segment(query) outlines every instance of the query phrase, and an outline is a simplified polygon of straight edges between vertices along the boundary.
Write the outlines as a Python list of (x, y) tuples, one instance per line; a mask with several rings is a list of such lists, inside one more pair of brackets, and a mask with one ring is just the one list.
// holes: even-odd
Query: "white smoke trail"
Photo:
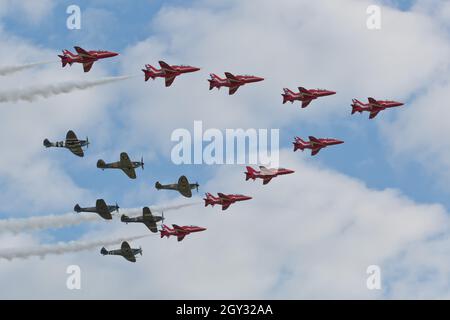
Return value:
[(0, 92), (0, 103), (24, 101), (33, 102), (39, 97), (48, 98), (53, 96), (73, 92), (71, 91), (83, 90), (107, 84), (129, 79), (136, 76), (120, 76), (118, 77), (111, 77), (94, 80), (70, 81), (62, 83), (22, 89)]
[[(78, 225), (85, 222), (95, 222), (104, 221), (101, 217), (94, 213), (82, 213), (78, 214), (74, 213), (68, 213), (61, 215), (56, 215), (40, 216), (16, 219), (6, 219), (0, 220), (0, 234), (8, 232), (15, 233), (26, 231), (68, 227)], [(184, 204), (163, 206), (152, 208), (152, 211), (158, 212), (176, 210), (198, 204), (202, 202), (196, 202)], [(133, 208), (131, 209), (119, 209), (121, 214), (142, 214), (142, 208)]]
[(65, 243), (59, 243), (51, 245), (44, 245), (26, 248), (6, 248), (0, 250), (0, 259), (11, 260), (17, 258), (21, 258), (25, 259), (33, 256), (37, 256), (43, 258), (49, 254), (54, 254), (58, 255), (67, 253), (76, 252), (98, 248), (102, 246), (106, 246), (118, 244), (124, 241), (131, 241), (150, 236), (150, 234), (135, 236), (121, 237), (113, 239), (90, 241), (73, 241)]
[(20, 71), (47, 64), (53, 63), (56, 61), (44, 61), (42, 62), (31, 63), (20, 65), (10, 66), (6, 66), (0, 67), (0, 76), (4, 76), (12, 74)]

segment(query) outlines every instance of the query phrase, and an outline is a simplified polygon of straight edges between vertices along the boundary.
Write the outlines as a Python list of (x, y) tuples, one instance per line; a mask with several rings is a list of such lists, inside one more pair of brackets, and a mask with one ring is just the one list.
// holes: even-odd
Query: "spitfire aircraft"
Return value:
[(87, 137), (86, 140), (79, 140), (76, 135), (72, 130), (69, 130), (66, 135), (66, 140), (64, 141), (55, 142), (51, 142), (47, 139), (43, 140), (43, 145), (47, 148), (54, 147), (61, 148), (65, 148), (69, 150), (74, 154), (80, 157), (84, 157), (83, 147), (88, 147), (89, 145), (89, 141)]
[(217, 204), (222, 206), (222, 210), (225, 210), (232, 204), (239, 201), (244, 201), (252, 199), (253, 198), (248, 196), (237, 194), (231, 194), (227, 195), (222, 193), (218, 193), (218, 197), (214, 197), (211, 193), (206, 193), (206, 198), (202, 199), (205, 201), (205, 207), (209, 205), (213, 207)]
[(258, 178), (262, 179), (264, 185), (268, 184), (271, 180), (273, 178), (279, 176), (277, 175), (282, 175), (294, 173), (294, 171), (289, 169), (281, 168), (275, 169), (271, 168), (267, 168), (263, 166), (260, 166), (260, 171), (258, 171), (249, 166), (246, 167), (247, 171), (246, 173), (245, 171), (246, 177), (246, 181), (250, 179), (254, 180)]
[(136, 179), (136, 174), (135, 169), (139, 167), (143, 168), (144, 170), (144, 164), (143, 159), (142, 157), (140, 162), (131, 161), (127, 153), (123, 151), (120, 155), (120, 161), (111, 163), (107, 163), (103, 160), (102, 159), (98, 160), (97, 164), (97, 168), (99, 168), (103, 170), (108, 169), (121, 169), (128, 177), (132, 179)]
[(380, 111), (382, 111), (388, 108), (398, 107), (404, 105), (403, 103), (394, 101), (386, 100), (376, 100), (370, 97), (368, 99), (368, 103), (366, 104), (356, 99), (352, 99), (352, 110), (351, 114), (354, 114), (356, 112), (363, 113), (361, 112), (366, 111), (370, 113), (369, 118), (370, 120), (376, 117)]
[(89, 212), (96, 213), (102, 218), (107, 220), (111, 220), (113, 218), (112, 217), (111, 213), (115, 211), (119, 212), (119, 207), (117, 204), (113, 205), (107, 205), (103, 199), (97, 199), (96, 202), (96, 206), (94, 207), (81, 208), (77, 203), (74, 208), (74, 211), (78, 213), (85, 212)]
[(225, 72), (226, 79), (221, 78), (215, 74), (210, 74), (211, 79), (208, 79), (209, 83), (210, 83), (209, 90), (216, 88), (220, 89), (223, 86), (229, 88), (229, 95), (233, 95), (239, 88), (239, 87), (244, 85), (248, 83), (258, 82), (264, 80), (264, 78), (248, 75), (234, 75), (229, 72)]
[(171, 86), (176, 77), (184, 73), (196, 72), (200, 70), (200, 68), (189, 66), (179, 65), (174, 65), (170, 66), (170, 65), (163, 61), (159, 61), (161, 69), (158, 69), (149, 64), (145, 65), (146, 69), (142, 69), (145, 75), (145, 81), (148, 81), (151, 77), (153, 80), (157, 77), (165, 78), (165, 86), (167, 87)]
[(173, 224), (173, 229), (170, 228), (165, 225), (162, 225), (162, 229), (160, 231), (160, 235), (162, 239), (165, 235), (168, 239), (171, 236), (176, 236), (178, 240), (178, 241), (182, 241), (185, 237), (187, 235), (191, 233), (204, 231), (207, 229), (206, 228), (194, 226), (180, 226)]
[(86, 51), (80, 47), (76, 46), (74, 48), (78, 54), (75, 54), (66, 49), (62, 51), (63, 53), (62, 55), (58, 55), (61, 59), (63, 69), (68, 63), (70, 66), (74, 63), (79, 63), (83, 64), (84, 72), (89, 72), (96, 61), (100, 59), (108, 58), (113, 57), (118, 55), (118, 53), (106, 51)]
[(143, 215), (141, 216), (135, 217), (131, 217), (131, 218), (125, 215), (121, 215), (121, 221), (127, 223), (141, 223), (145, 224), (150, 231), (154, 233), (158, 232), (157, 226), (157, 222), (162, 221), (164, 221), (164, 215), (160, 216), (153, 216), (150, 209), (148, 207), (144, 207), (143, 210)]
[(155, 188), (158, 190), (164, 189), (169, 190), (175, 190), (177, 191), (185, 197), (190, 198), (192, 197), (192, 193), (191, 190), (196, 188), (198, 193), (198, 189), (199, 185), (198, 183), (192, 184), (190, 184), (187, 178), (184, 175), (179, 178), (178, 183), (174, 184), (163, 185), (159, 182), (155, 182)]
[(306, 89), (303, 87), (299, 87), (299, 92), (295, 93), (287, 88), (283, 89), (284, 93), (282, 94), (283, 98), (283, 104), (289, 101), (292, 103), (297, 100), (302, 102), (301, 108), (305, 108), (314, 100), (320, 97), (332, 95), (336, 94), (336, 92), (323, 89)]
[(127, 260), (131, 262), (136, 262), (136, 255), (139, 254), (142, 256), (142, 248), (136, 249), (138, 248), (131, 248), (127, 241), (125, 241), (121, 243), (121, 248), (119, 249), (109, 251), (107, 250), (103, 247), (100, 251), (102, 255), (119, 255), (123, 257)]
[(298, 137), (295, 137), (295, 141), (293, 142), (294, 148), (294, 152), (298, 150), (299, 149), (303, 151), (305, 150), (303, 149), (311, 149), (311, 155), (313, 156), (317, 154), (323, 148), (327, 147), (331, 145), (335, 145), (344, 143), (344, 141), (328, 138), (321, 138), (319, 139), (312, 136), (308, 136), (310, 141), (305, 141)]

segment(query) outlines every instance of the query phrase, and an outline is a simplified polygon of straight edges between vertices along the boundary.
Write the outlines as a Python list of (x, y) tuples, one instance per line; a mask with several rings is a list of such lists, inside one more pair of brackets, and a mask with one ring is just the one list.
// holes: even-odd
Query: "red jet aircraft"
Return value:
[(376, 100), (373, 98), (369, 97), (368, 99), (368, 103), (366, 104), (356, 99), (352, 99), (352, 110), (351, 114), (354, 114), (356, 112), (363, 113), (361, 112), (366, 111), (370, 112), (369, 119), (372, 119), (376, 117), (380, 111), (384, 110), (388, 108), (397, 107), (404, 105), (403, 103), (394, 101), (384, 100)]
[(229, 95), (233, 95), (237, 91), (239, 87), (244, 85), (248, 83), (258, 82), (264, 80), (264, 78), (248, 75), (234, 75), (228, 72), (225, 72), (226, 79), (223, 79), (218, 76), (214, 74), (210, 74), (211, 79), (208, 79), (210, 85), (209, 90), (211, 90), (215, 87), (219, 89), (224, 86), (225, 87), (229, 87)]
[(294, 171), (289, 169), (281, 168), (275, 169), (269, 168), (263, 167), (265, 166), (260, 166), (260, 171), (256, 171), (256, 170), (249, 166), (246, 167), (247, 171), (246, 173), (245, 171), (246, 177), (246, 181), (250, 179), (256, 180), (254, 179), (258, 178), (263, 179), (263, 183), (264, 185), (268, 184), (271, 180), (273, 178), (279, 176), (277, 175), (282, 175), (294, 173)]
[(283, 104), (289, 101), (292, 103), (297, 100), (302, 102), (301, 108), (306, 108), (311, 102), (319, 97), (327, 96), (336, 94), (336, 92), (323, 89), (306, 89), (303, 87), (299, 87), (299, 92), (295, 93), (287, 88), (283, 89), (284, 93), (282, 94), (283, 98)]
[(218, 197), (214, 197), (211, 193), (206, 193), (206, 198), (202, 199), (205, 201), (205, 207), (209, 205), (213, 206), (217, 204), (222, 206), (222, 210), (226, 210), (230, 205), (238, 201), (243, 201), (252, 199), (252, 197), (246, 196), (245, 195), (233, 194), (226, 195), (222, 193), (218, 193)]
[(305, 150), (303, 149), (311, 149), (311, 155), (313, 156), (317, 154), (321, 149), (331, 145), (335, 145), (344, 143), (344, 141), (339, 140), (335, 139), (325, 138), (321, 138), (319, 139), (312, 136), (308, 136), (310, 141), (305, 141), (298, 137), (295, 137), (295, 141), (293, 142), (294, 146), (294, 152), (298, 150), (299, 149), (303, 151)]
[(150, 77), (154, 80), (156, 77), (160, 77), (165, 78), (165, 86), (168, 87), (172, 84), (176, 77), (184, 73), (196, 72), (200, 70), (200, 68), (189, 66), (179, 65), (174, 65), (170, 66), (170, 65), (163, 61), (158, 61), (162, 69), (158, 69), (150, 65), (149, 64), (145, 65), (146, 69), (142, 69), (145, 75), (145, 81), (148, 81)]
[(61, 59), (62, 67), (65, 67), (68, 63), (70, 66), (74, 63), (83, 63), (84, 72), (89, 72), (96, 61), (100, 59), (108, 58), (113, 57), (118, 55), (118, 53), (106, 51), (86, 51), (80, 47), (76, 46), (74, 48), (78, 54), (75, 54), (66, 49), (62, 51), (64, 55), (58, 55)]
[(178, 241), (182, 241), (186, 235), (191, 234), (189, 233), (200, 232), (206, 230), (206, 228), (194, 226), (180, 226), (173, 224), (173, 229), (170, 228), (163, 224), (160, 233), (162, 239), (165, 235), (168, 239), (171, 236), (176, 236), (178, 240)]

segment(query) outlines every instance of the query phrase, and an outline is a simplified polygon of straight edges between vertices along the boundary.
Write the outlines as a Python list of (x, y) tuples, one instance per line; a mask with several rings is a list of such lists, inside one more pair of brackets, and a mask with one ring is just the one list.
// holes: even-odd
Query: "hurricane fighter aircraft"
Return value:
[(155, 188), (158, 190), (164, 189), (169, 190), (175, 190), (185, 197), (189, 198), (193, 196), (191, 190), (196, 189), (198, 190), (199, 185), (198, 183), (192, 184), (190, 184), (187, 178), (184, 175), (179, 178), (178, 183), (174, 184), (172, 184), (162, 185), (159, 181), (155, 183)]
[(282, 175), (294, 173), (294, 171), (289, 169), (281, 168), (276, 169), (274, 168), (267, 168), (263, 166), (260, 166), (260, 171), (258, 171), (249, 166), (246, 167), (247, 171), (245, 172), (246, 176), (246, 181), (250, 179), (254, 180), (253, 181), (257, 178), (262, 179), (264, 185), (268, 184), (271, 180), (271, 179), (280, 175)]
[(239, 87), (244, 85), (248, 83), (258, 82), (264, 80), (264, 78), (248, 75), (234, 75), (228, 72), (225, 72), (226, 79), (221, 78), (215, 74), (210, 74), (211, 79), (208, 79), (209, 83), (210, 83), (209, 90), (212, 90), (214, 87), (219, 89), (224, 86), (229, 88), (229, 95), (233, 95), (239, 88)]
[(150, 77), (154, 80), (155, 78), (160, 77), (165, 78), (165, 86), (168, 87), (172, 84), (176, 77), (184, 73), (196, 72), (200, 70), (200, 68), (196, 67), (180, 65), (174, 65), (170, 66), (170, 65), (163, 61), (159, 61), (161, 69), (158, 69), (148, 64), (144, 66), (147, 69), (142, 69), (145, 75), (145, 81), (148, 81)]
[(185, 237), (187, 235), (191, 233), (199, 232), (207, 230), (206, 229), (206, 228), (194, 226), (180, 226), (173, 224), (173, 229), (170, 228), (165, 225), (162, 225), (162, 229), (160, 231), (160, 235), (162, 239), (165, 235), (168, 239), (171, 236), (176, 236), (178, 240), (178, 241), (182, 241)]
[(69, 130), (66, 135), (66, 140), (64, 141), (55, 142), (51, 142), (47, 139), (43, 140), (43, 145), (47, 148), (54, 147), (61, 148), (65, 148), (69, 150), (74, 154), (80, 157), (84, 157), (83, 147), (88, 147), (89, 143), (89, 141), (87, 137), (86, 140), (79, 140), (76, 135), (72, 130)]
[(158, 232), (157, 226), (157, 222), (162, 221), (163, 223), (164, 219), (164, 215), (160, 216), (156, 216), (152, 215), (151, 211), (148, 207), (144, 207), (143, 210), (143, 215), (141, 216), (135, 217), (131, 217), (131, 218), (125, 215), (121, 215), (121, 221), (128, 224), (129, 223), (144, 223), (151, 232), (156, 233)]
[(119, 249), (109, 251), (107, 250), (103, 247), (100, 252), (103, 255), (118, 255), (123, 257), (127, 260), (131, 262), (136, 262), (136, 255), (139, 254), (142, 256), (142, 248), (136, 249), (138, 248), (131, 248), (127, 241), (123, 241), (121, 245), (121, 248)]
[(107, 205), (103, 199), (97, 199), (96, 202), (96, 206), (94, 207), (89, 207), (83, 208), (76, 204), (74, 208), (74, 211), (78, 213), (85, 212), (89, 212), (96, 213), (102, 218), (107, 220), (111, 220), (113, 218), (112, 217), (111, 213), (115, 211), (119, 212), (119, 207), (117, 204), (113, 205)]
[(99, 168), (103, 170), (108, 169), (121, 169), (128, 177), (132, 179), (136, 179), (136, 174), (135, 169), (139, 167), (143, 168), (144, 170), (144, 164), (143, 159), (142, 157), (140, 162), (133, 161), (132, 163), (127, 153), (123, 152), (120, 155), (120, 161), (111, 163), (107, 163), (103, 160), (102, 159), (98, 160), (97, 164), (97, 168)]
[(302, 102), (301, 108), (305, 108), (314, 100), (320, 97), (332, 95), (336, 94), (336, 92), (323, 89), (306, 89), (303, 87), (299, 87), (299, 92), (295, 93), (287, 88), (283, 89), (284, 93), (282, 94), (283, 98), (283, 104), (289, 101), (292, 103), (297, 100)]
[(403, 103), (394, 101), (386, 100), (376, 100), (373, 98), (369, 97), (367, 104), (360, 101), (356, 99), (352, 99), (352, 110), (351, 114), (354, 114), (356, 112), (362, 113), (364, 111), (370, 112), (369, 119), (372, 119), (376, 117), (380, 111), (382, 111), (388, 108), (398, 107), (404, 105)]
[(66, 49), (62, 51), (63, 53), (62, 55), (58, 55), (61, 59), (62, 67), (65, 67), (68, 63), (70, 66), (74, 63), (79, 63), (83, 64), (84, 72), (89, 72), (96, 61), (102, 59), (113, 57), (118, 55), (118, 53), (107, 51), (86, 51), (80, 47), (76, 46), (74, 48), (78, 54), (75, 54)]
[(293, 142), (294, 148), (294, 152), (298, 150), (299, 149), (303, 151), (305, 150), (303, 149), (311, 149), (311, 155), (313, 156), (317, 154), (323, 148), (333, 145), (341, 144), (345, 142), (336, 139), (326, 138), (321, 138), (319, 139), (312, 136), (309, 136), (309, 141), (305, 141), (298, 137), (295, 137), (295, 141)]
[(227, 195), (222, 193), (218, 193), (218, 197), (214, 197), (211, 193), (206, 193), (206, 198), (202, 199), (205, 201), (205, 207), (209, 205), (213, 207), (217, 204), (222, 206), (222, 210), (225, 210), (232, 204), (239, 201), (244, 201), (252, 199), (253, 198), (248, 196), (237, 194), (231, 194)]

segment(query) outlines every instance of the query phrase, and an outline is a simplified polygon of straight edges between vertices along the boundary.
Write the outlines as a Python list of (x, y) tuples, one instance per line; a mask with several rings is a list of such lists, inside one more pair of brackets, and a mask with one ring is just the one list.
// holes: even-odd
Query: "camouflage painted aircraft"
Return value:
[(131, 248), (127, 241), (123, 241), (121, 245), (121, 249), (118, 249), (109, 251), (107, 250), (103, 247), (100, 252), (103, 255), (119, 255), (123, 257), (127, 260), (131, 262), (136, 262), (136, 255), (139, 254), (142, 256), (142, 250), (140, 247), (139, 249), (135, 248)]
[(127, 153), (123, 151), (120, 155), (120, 161), (112, 163), (107, 163), (103, 160), (102, 159), (98, 160), (97, 164), (97, 168), (99, 168), (103, 170), (108, 169), (121, 169), (128, 177), (132, 179), (136, 179), (136, 174), (135, 169), (139, 167), (143, 167), (141, 168), (144, 169), (144, 164), (143, 159), (142, 157), (140, 162), (131, 161)]
[(121, 221), (127, 223), (141, 223), (145, 224), (150, 231), (154, 233), (158, 232), (157, 226), (157, 222), (162, 221), (163, 223), (164, 219), (164, 215), (160, 216), (153, 216), (150, 209), (148, 207), (144, 207), (143, 210), (143, 215), (141, 216), (135, 217), (131, 217), (131, 218), (125, 215), (121, 215)]
[(169, 190), (175, 190), (177, 191), (185, 197), (189, 198), (193, 196), (191, 190), (196, 188), (198, 193), (198, 189), (199, 185), (198, 183), (192, 184), (190, 184), (187, 178), (183, 174), (179, 179), (177, 184), (173, 184), (163, 185), (159, 182), (156, 182), (155, 187), (158, 190), (164, 189)]
[(89, 141), (87, 137), (86, 140), (79, 140), (76, 135), (72, 130), (69, 130), (66, 135), (66, 140), (52, 143), (47, 139), (43, 140), (43, 145), (47, 148), (53, 147), (69, 149), (72, 153), (80, 157), (84, 157), (84, 153), (82, 147), (88, 147), (89, 143)]
[(74, 208), (74, 211), (78, 213), (85, 212), (91, 212), (96, 213), (102, 218), (107, 220), (111, 220), (112, 218), (111, 212), (117, 211), (118, 212), (119, 211), (119, 207), (117, 204), (113, 205), (107, 205), (103, 199), (97, 199), (96, 202), (96, 206), (94, 207), (89, 207), (83, 208), (78, 205), (80, 204), (76, 204)]

